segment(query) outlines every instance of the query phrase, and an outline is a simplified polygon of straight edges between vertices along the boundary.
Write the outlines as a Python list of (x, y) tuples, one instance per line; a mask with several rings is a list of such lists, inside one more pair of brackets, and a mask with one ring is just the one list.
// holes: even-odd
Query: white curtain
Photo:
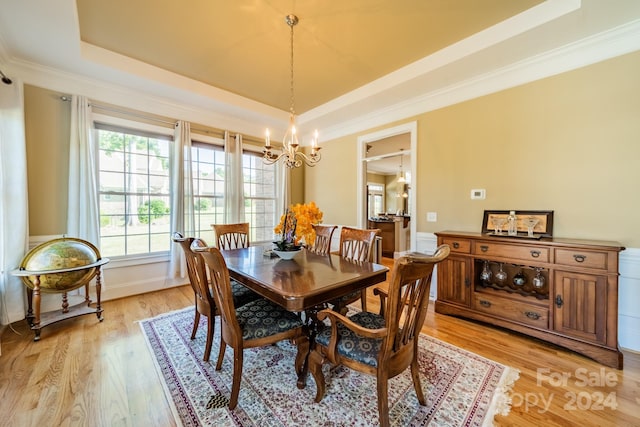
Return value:
[(225, 131), (225, 207), (225, 223), (237, 223), (245, 221), (244, 200), (242, 162), (242, 135), (238, 134), (234, 137), (231, 137), (228, 131)]
[[(194, 199), (192, 173), (192, 150), (190, 126), (190, 122), (178, 121), (174, 132), (173, 153), (170, 170), (171, 182), (171, 232), (179, 232), (186, 237), (195, 236)], [(173, 243), (171, 248), (169, 277), (175, 278), (179, 277), (183, 278), (187, 276), (185, 255), (178, 243)]]
[(11, 271), (17, 268), (28, 249), (28, 214), (26, 149), (23, 107), (24, 103), (22, 82), (14, 80), (12, 85), (0, 84), (0, 240), (0, 322), (5, 325), (25, 318), (25, 289), (19, 278), (11, 275)]
[(87, 97), (73, 95), (71, 108), (70, 145), (68, 195), (67, 236), (83, 239), (99, 247), (99, 236), (100, 230), (97, 179), (97, 160), (92, 121), (92, 112)]

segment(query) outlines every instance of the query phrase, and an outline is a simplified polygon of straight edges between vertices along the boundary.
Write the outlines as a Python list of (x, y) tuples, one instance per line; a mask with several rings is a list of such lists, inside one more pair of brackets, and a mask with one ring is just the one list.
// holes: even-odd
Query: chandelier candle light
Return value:
[(297, 134), (295, 108), (294, 107), (294, 51), (293, 47), (294, 33), (293, 27), (299, 22), (298, 16), (290, 14), (285, 17), (285, 21), (290, 28), (290, 80), (291, 102), (290, 109), (289, 124), (283, 140), (283, 148), (280, 154), (273, 153), (270, 138), (270, 132), (268, 128), (266, 132), (265, 144), (263, 152), (263, 161), (268, 164), (273, 164), (277, 162), (281, 159), (285, 159), (285, 165), (289, 168), (300, 167), (303, 163), (309, 166), (313, 166), (320, 161), (321, 157), (319, 152), (320, 148), (318, 145), (318, 131), (314, 131), (314, 136), (311, 142), (311, 151), (308, 156), (299, 149), (299, 143)]

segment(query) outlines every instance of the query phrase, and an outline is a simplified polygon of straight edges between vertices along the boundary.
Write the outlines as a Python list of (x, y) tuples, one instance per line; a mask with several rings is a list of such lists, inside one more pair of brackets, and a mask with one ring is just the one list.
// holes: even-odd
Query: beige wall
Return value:
[(367, 183), (371, 183), (380, 184), (386, 185), (386, 176), (381, 174), (373, 173), (367, 173)]
[(27, 153), (28, 196), (29, 206), (29, 235), (60, 235), (66, 233), (69, 142), (70, 103), (62, 101), (59, 93), (31, 86), (25, 85), (24, 89), (25, 119), (25, 130)]
[(304, 183), (305, 181), (304, 168), (296, 168), (291, 171), (290, 179), (291, 179), (291, 204), (303, 203), (305, 202), (304, 197)]
[(356, 137), (351, 136), (338, 139), (322, 144), (322, 161), (312, 168), (305, 168), (305, 189), (304, 196), (306, 202), (314, 201), (323, 212), (323, 222), (328, 224), (357, 225), (356, 211), (357, 185), (357, 164)]
[[(483, 209), (538, 209), (555, 211), (554, 235), (558, 236), (616, 240), (628, 247), (640, 247), (640, 230), (635, 221), (640, 208), (640, 119), (640, 52), (631, 54), (560, 75), (407, 119), (384, 127), (414, 120), (418, 122), (417, 174), (413, 190), (417, 192), (417, 228), (419, 232), (433, 232), (445, 229), (480, 230)], [(67, 179), (70, 104), (60, 101), (58, 93), (26, 85), (25, 90), (25, 108), (30, 215), (29, 224), (31, 236), (62, 234), (66, 231)], [(323, 143), (323, 160), (313, 168), (293, 171), (292, 202), (315, 201), (323, 211), (325, 223), (356, 225), (357, 134)], [(469, 191), (473, 188), (486, 188), (487, 200), (470, 200)], [(438, 223), (426, 223), (426, 211), (438, 212)], [(363, 134), (384, 128), (378, 127)]]
[[(427, 113), (404, 121), (418, 121), (417, 173), (414, 182), (417, 199), (417, 231), (432, 232), (447, 229), (480, 231), (484, 209), (555, 210), (554, 236), (614, 240), (628, 247), (640, 247), (640, 227), (636, 224), (640, 205), (640, 110), (640, 51), (574, 71)], [(306, 170), (305, 199), (316, 201), (325, 214), (325, 223), (357, 224), (356, 147), (358, 134), (323, 143), (323, 161), (315, 168)], [(472, 188), (484, 188), (487, 192), (487, 200), (469, 200)], [(426, 222), (426, 211), (438, 212), (438, 223)], [(365, 135), (379, 128), (360, 133)]]

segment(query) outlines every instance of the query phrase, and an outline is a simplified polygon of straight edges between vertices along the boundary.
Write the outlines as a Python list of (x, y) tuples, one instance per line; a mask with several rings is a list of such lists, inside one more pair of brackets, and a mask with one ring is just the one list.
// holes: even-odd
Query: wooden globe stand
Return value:
[[(31, 328), (35, 334), (34, 341), (40, 341), (40, 330), (49, 325), (63, 320), (88, 314), (96, 314), (99, 321), (103, 322), (101, 302), (101, 266), (109, 262), (109, 258), (103, 258), (93, 263), (82, 266), (52, 270), (31, 270), (19, 269), (12, 272), (13, 275), (21, 277), (34, 276), (33, 289), (27, 288), (28, 309), (26, 318)], [(41, 290), (40, 286), (41, 280), (41, 276), (93, 269), (96, 268), (96, 308), (90, 307), (91, 301), (89, 295), (89, 282), (84, 284), (85, 290), (85, 298), (83, 302), (70, 306), (68, 302), (67, 293), (83, 286), (73, 287), (57, 292), (62, 294), (62, 310), (58, 310), (41, 314)], [(53, 292), (48, 289), (48, 293)]]

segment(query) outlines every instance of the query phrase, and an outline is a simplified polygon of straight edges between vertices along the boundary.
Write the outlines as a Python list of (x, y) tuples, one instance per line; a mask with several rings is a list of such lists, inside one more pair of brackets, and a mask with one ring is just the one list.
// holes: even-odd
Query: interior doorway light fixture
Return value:
[(400, 154), (400, 166), (398, 174), (398, 183), (405, 183), (406, 181), (403, 169), (403, 154)]
[(263, 161), (268, 164), (273, 164), (277, 162), (281, 159), (284, 159), (284, 164), (289, 168), (293, 168), (300, 167), (303, 163), (309, 166), (315, 166), (321, 159), (318, 143), (318, 130), (315, 131), (311, 144), (311, 151), (308, 156), (300, 150), (298, 138), (298, 130), (296, 126), (296, 119), (294, 99), (294, 26), (300, 21), (296, 15), (290, 14), (285, 17), (285, 22), (290, 28), (290, 109), (289, 124), (283, 140), (283, 145), (282, 152), (277, 154), (272, 151), (269, 128), (266, 132), (265, 145), (263, 151)]

